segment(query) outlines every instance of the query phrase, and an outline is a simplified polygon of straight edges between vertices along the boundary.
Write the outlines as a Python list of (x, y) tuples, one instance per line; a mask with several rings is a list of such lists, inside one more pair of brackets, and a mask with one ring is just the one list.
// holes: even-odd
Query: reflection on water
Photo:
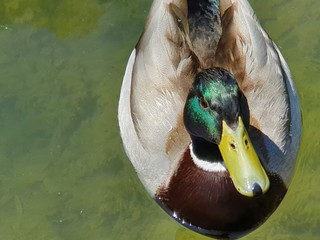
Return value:
[[(167, 216), (145, 192), (123, 151), (119, 135), (116, 114), (121, 80), (127, 59), (142, 30), (151, 0), (127, 1), (106, 0), (78, 1), (3, 0), (0, 4), (0, 210), (0, 239), (169, 239), (186, 240), (206, 238), (181, 227)], [(316, 0), (264, 1), (253, 0), (252, 4), (263, 25), (280, 47), (290, 66), (300, 93), (304, 124), (303, 140), (300, 155), (300, 161), (295, 179), (285, 199), (275, 214), (257, 231), (249, 235), (246, 239), (320, 239), (320, 189), (317, 185), (320, 181), (320, 168), (318, 159), (320, 138), (318, 129), (320, 85), (319, 76), (320, 51), (318, 26), (320, 2)]]

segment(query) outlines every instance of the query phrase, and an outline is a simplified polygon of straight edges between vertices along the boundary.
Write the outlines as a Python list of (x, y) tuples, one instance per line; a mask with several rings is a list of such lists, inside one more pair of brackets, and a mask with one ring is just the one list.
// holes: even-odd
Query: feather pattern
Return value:
[(296, 156), (301, 134), (301, 119), (298, 98), (289, 69), (277, 47), (269, 38), (258, 22), (254, 13), (247, 0), (220, 0), (220, 8), (222, 33), (211, 63), (204, 66), (189, 37), (188, 10), (187, 0), (155, 0), (151, 9), (145, 30), (139, 42), (133, 51), (128, 63), (121, 91), (119, 107), (119, 119), (121, 134), (128, 155), (146, 188), (154, 195), (159, 187), (167, 184), (171, 176), (175, 173), (181, 157), (190, 143), (190, 139), (184, 127), (182, 117), (184, 104), (189, 90), (196, 74), (203, 67), (210, 67), (217, 66), (222, 67), (234, 74), (247, 100), (250, 111), (250, 124), (249, 133), (260, 157), (266, 168), (280, 175), (286, 184), (290, 179), (294, 162)]

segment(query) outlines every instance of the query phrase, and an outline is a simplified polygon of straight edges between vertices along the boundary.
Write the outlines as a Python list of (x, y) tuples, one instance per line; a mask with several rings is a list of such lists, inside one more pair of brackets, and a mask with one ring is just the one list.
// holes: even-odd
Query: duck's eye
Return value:
[(207, 110), (209, 108), (209, 104), (207, 100), (205, 98), (201, 97), (200, 96), (199, 103), (200, 101), (200, 105), (203, 110)]

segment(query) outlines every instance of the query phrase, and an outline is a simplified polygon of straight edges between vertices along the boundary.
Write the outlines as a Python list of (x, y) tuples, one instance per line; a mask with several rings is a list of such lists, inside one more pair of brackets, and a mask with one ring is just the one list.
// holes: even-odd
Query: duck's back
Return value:
[[(122, 138), (128, 154), (140, 177), (140, 178), (153, 195), (159, 186), (167, 183), (174, 172), (180, 158), (190, 142), (182, 120), (183, 109), (188, 92), (197, 72), (204, 68), (219, 66), (224, 68), (234, 74), (246, 98), (250, 114), (250, 123), (249, 132), (261, 159), (269, 170), (279, 173), (283, 178), (285, 183), (289, 182), (295, 161), (301, 134), (301, 121), (298, 98), (289, 69), (278, 49), (261, 27), (249, 3), (245, 0), (224, 0), (220, 2), (220, 19), (215, 12), (211, 13), (212, 20), (210, 24), (210, 14), (199, 20), (199, 13), (197, 8), (191, 4), (195, 1), (167, 0), (156, 0), (152, 6), (145, 30), (130, 58), (124, 80), (120, 98), (119, 113), (119, 119)], [(213, 3), (212, 8), (208, 7), (208, 11), (215, 11), (216, 0), (199, 1), (207, 4)]]

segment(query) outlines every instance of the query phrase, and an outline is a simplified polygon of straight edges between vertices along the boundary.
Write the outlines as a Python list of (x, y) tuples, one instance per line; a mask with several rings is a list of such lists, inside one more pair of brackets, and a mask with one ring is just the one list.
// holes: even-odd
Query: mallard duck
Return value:
[(118, 115), (121, 134), (125, 150), (145, 188), (163, 209), (174, 219), (190, 229), (208, 236), (224, 238), (232, 238), (242, 236), (261, 225), (275, 210), (282, 200), (292, 177), (300, 143), (301, 129), (301, 116), (298, 97), (290, 71), (279, 49), (262, 28), (247, 0), (203, 0), (199, 1), (183, 0), (155, 0), (151, 8), (144, 32), (129, 58), (121, 90)]

